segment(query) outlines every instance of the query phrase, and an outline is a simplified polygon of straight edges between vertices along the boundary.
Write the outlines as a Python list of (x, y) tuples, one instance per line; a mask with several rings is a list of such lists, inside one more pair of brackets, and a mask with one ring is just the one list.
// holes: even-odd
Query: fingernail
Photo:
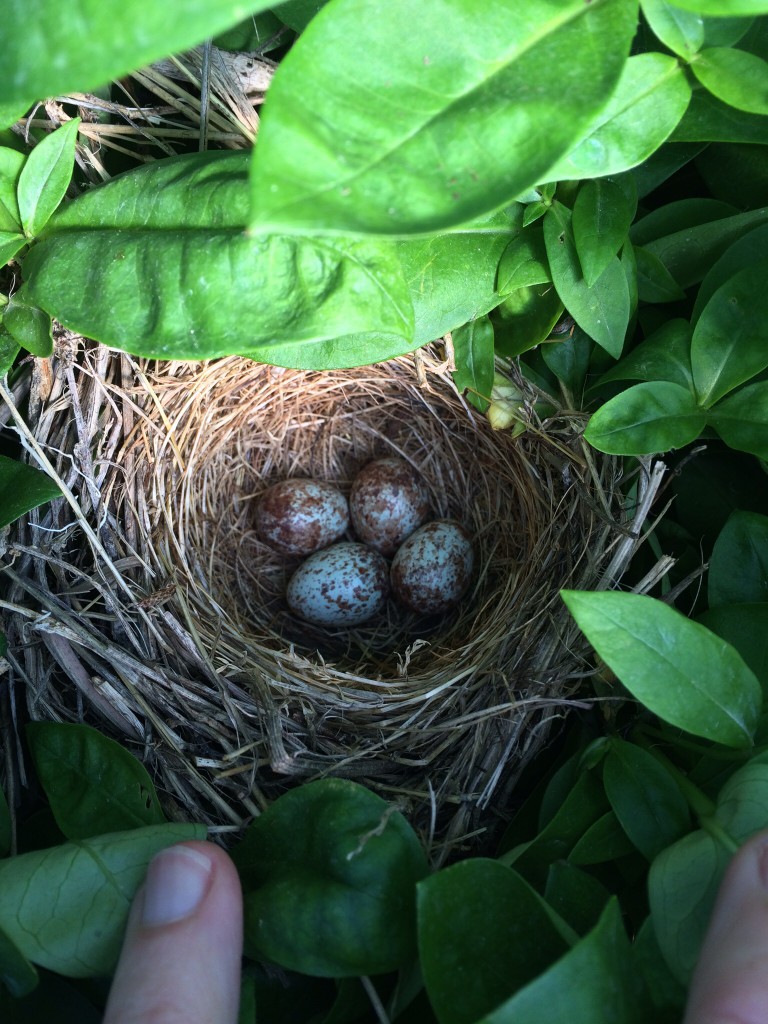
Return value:
[(208, 857), (197, 849), (185, 846), (173, 846), (162, 851), (154, 857), (149, 866), (145, 883), (141, 919), (143, 926), (159, 926), (182, 920), (192, 914), (201, 903), (207, 891), (212, 871), (212, 864)]

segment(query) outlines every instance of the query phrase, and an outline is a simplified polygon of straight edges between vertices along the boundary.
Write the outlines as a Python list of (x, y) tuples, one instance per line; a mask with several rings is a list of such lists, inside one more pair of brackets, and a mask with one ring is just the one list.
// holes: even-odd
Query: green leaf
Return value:
[(580, 327), (613, 357), (618, 359), (622, 350), (630, 316), (630, 297), (626, 278), (618, 258), (612, 257), (606, 268), (592, 285), (588, 285), (583, 276), (573, 236), (570, 210), (557, 202), (544, 217), (544, 237), (554, 285), (566, 309)]
[[(394, 0), (371, 7), (369, 0), (338, 0), (317, 15), (283, 61), (270, 88), (253, 163), (252, 228), (328, 229), (382, 234), (432, 231), (464, 222), (499, 207), (543, 179), (548, 168), (579, 139), (617, 82), (635, 29), (636, 0), (558, 0), (531, 0), (523, 7), (511, 0), (479, 8), (474, 0), (421, 0), (416, 16), (410, 0)], [(307, 95), (323, 109), (323, 118), (307, 117)]]
[(610, 898), (610, 892), (597, 878), (568, 861), (557, 861), (550, 866), (544, 893), (544, 897), (548, 904), (578, 932), (581, 936), (595, 926), (603, 909)]
[(711, 607), (768, 601), (768, 517), (753, 512), (739, 510), (731, 515), (720, 533), (714, 546), (710, 560), (708, 583), (708, 600)]
[(464, 227), (461, 231), (399, 241), (395, 245), (414, 308), (415, 325), (413, 338), (417, 346), (428, 343), (488, 312), (498, 304), (497, 273), (500, 258), (521, 222), (519, 207), (514, 207)]
[(205, 838), (206, 826), (190, 824), (163, 824), (131, 831), (105, 835), (16, 856), (0, 862), (0, 927), (26, 958), (38, 965), (71, 977), (98, 977), (110, 974), (116, 964), (131, 901), (153, 855), (175, 842)]
[(11, 368), (20, 350), (20, 347), (13, 337), (5, 330), (0, 321), (0, 378), (4, 377)]
[(61, 7), (53, 0), (7, 0), (3, 8), (3, 75), (0, 84), (0, 103), (23, 113), (26, 105), (44, 97), (93, 90), (106, 82), (167, 55), (185, 50), (237, 23), (246, 12), (255, 12), (273, 4), (251, 0), (247, 5), (231, 0), (186, 0), (182, 18), (174, 5), (157, 4), (154, 0), (82, 0), (68, 18), (60, 18)]
[(682, 447), (696, 439), (706, 424), (706, 415), (697, 405), (694, 396), (685, 387), (671, 382), (654, 380), (636, 385), (624, 391), (600, 407), (590, 419), (583, 437), (595, 448), (606, 453), (636, 455), (659, 453)]
[(569, 1024), (594, 1024), (599, 1021), (614, 1024), (639, 1024), (636, 1012), (635, 985), (631, 969), (630, 948), (622, 923), (618, 903), (614, 898), (605, 908), (596, 927), (550, 968), (491, 1013), (482, 1018), (477, 1024)]
[(685, 834), (690, 829), (690, 815), (687, 803), (674, 779), (664, 766), (650, 753), (635, 745), (614, 737), (608, 754), (604, 762), (604, 783), (607, 796), (622, 827), (637, 849), (650, 861), (665, 848)]
[[(10, 809), (4, 791), (0, 786), (0, 859), (7, 856), (11, 848), (12, 838), (12, 821)], [(4, 658), (7, 652), (7, 642), (4, 635), (0, 633), (0, 658)]]
[(569, 855), (569, 862), (582, 866), (600, 864), (616, 860), (634, 852), (634, 847), (621, 826), (617, 817), (612, 811), (608, 811), (590, 827), (578, 841)]
[(0, 233), (0, 268), (6, 265), (28, 244), (27, 238), (23, 235), (16, 233), (4, 231)]
[(297, 32), (302, 32), (312, 19), (328, 0), (288, 0), (288, 3), (280, 3), (276, 12), (282, 22)]
[(768, 382), (762, 381), (747, 386), (717, 403), (710, 411), (709, 422), (717, 431), (725, 443), (735, 449), (752, 453), (763, 459), (768, 459)]
[(546, 822), (533, 840), (515, 847), (504, 854), (501, 859), (503, 863), (511, 865), (535, 886), (543, 888), (550, 864), (567, 858), (584, 833), (609, 809), (599, 775), (589, 771), (582, 771), (566, 794), (562, 798), (552, 818)]
[(616, 89), (577, 145), (548, 170), (546, 177), (553, 180), (574, 180), (617, 174), (640, 164), (659, 148), (670, 135), (683, 117), (691, 95), (691, 89), (679, 64), (674, 58), (658, 53), (645, 53), (630, 57), (625, 66)]
[(647, 1020), (650, 1014), (654, 1014), (654, 1018), (665, 1024), (674, 1024), (681, 1019), (684, 1010), (687, 993), (686, 989), (672, 974), (661, 953), (653, 926), (653, 921), (649, 914), (636, 933), (632, 946), (632, 957), (636, 972), (642, 979), (648, 1009), (644, 1010)]
[(706, 274), (698, 290), (692, 316), (692, 323), (696, 323), (715, 292), (733, 278), (739, 272), (768, 259), (768, 224), (764, 224), (744, 234), (730, 245)]
[(493, 326), (487, 317), (482, 317), (456, 330), (453, 335), (456, 370), (453, 374), (453, 379), (457, 389), (461, 392), (466, 392), (467, 400), (483, 413), (488, 406), (495, 372), (494, 351), (494, 333)]
[[(23, 265), (27, 297), (76, 332), (147, 357), (200, 359), (236, 353), (283, 365), (324, 368), (372, 363), (419, 347), (413, 339), (413, 307), (396, 245), (376, 240), (268, 235), (248, 236), (242, 228), (247, 198), (247, 154), (210, 153), (159, 161), (117, 178), (69, 203), (48, 224), (44, 238), (33, 246)], [(136, 302), (139, 292), (152, 300)]]
[(732, 208), (712, 200), (697, 200), (693, 199), (672, 203), (653, 212), (633, 225), (630, 236), (635, 245), (643, 246), (660, 260), (680, 287), (685, 289), (701, 280), (720, 256), (736, 241), (753, 228), (768, 221), (768, 207), (729, 217)]
[(653, 32), (662, 43), (685, 60), (689, 60), (704, 44), (704, 23), (702, 18), (665, 0), (641, 0), (641, 9)]
[(50, 356), (53, 350), (52, 327), (51, 318), (42, 310), (25, 302), (27, 293), (25, 288), (23, 299), (19, 291), (11, 296), (2, 314), (2, 326), (18, 345), (35, 355), (44, 358)]
[(614, 367), (600, 377), (598, 384), (616, 380), (667, 381), (677, 384), (693, 393), (693, 380), (690, 353), (692, 331), (689, 323), (682, 319), (667, 320), (657, 331), (651, 334)]
[(563, 304), (552, 284), (518, 288), (505, 296), (493, 315), (496, 328), (496, 352), (507, 357), (513, 357), (530, 350), (548, 338), (563, 313)]
[(61, 202), (71, 181), (74, 164), (76, 143), (80, 119), (75, 118), (43, 138), (28, 156), (19, 176), (17, 194), (20, 217), (25, 234), (31, 238), (38, 235)]
[(87, 725), (47, 722), (29, 722), (26, 727), (27, 737), (39, 780), (47, 796), (57, 824), (67, 839), (82, 839), (106, 832), (112, 832), (161, 823), (165, 820), (151, 779), (142, 764), (119, 744)]
[(690, 65), (693, 72), (702, 85), (724, 102), (735, 108), (752, 113), (764, 115), (768, 114), (768, 62), (753, 54), (731, 48), (720, 47), (703, 50)]
[(552, 342), (542, 347), (541, 354), (546, 365), (574, 396), (580, 396), (588, 371), (590, 358), (594, 347), (592, 342), (584, 332), (577, 328), (570, 337)]
[(723, 874), (731, 855), (729, 850), (705, 831), (696, 831), (686, 836), (662, 852), (651, 865), (648, 881), (648, 890), (651, 914), (659, 947), (674, 978), (683, 985), (687, 985), (696, 962)]
[(736, 387), (753, 377), (768, 365), (768, 258), (737, 273), (714, 293), (701, 313), (693, 332), (691, 348), (691, 363), (695, 386), (701, 406), (708, 408)]
[(724, 784), (718, 796), (715, 819), (724, 830), (737, 844), (741, 844), (768, 826), (768, 764), (753, 760), (731, 776)]
[(250, 827), (243, 842), (233, 852), (245, 886), (246, 947), (291, 970), (316, 976), (349, 977), (395, 970), (415, 952), (415, 885), (427, 872), (426, 861), (416, 835), (400, 813), (366, 788), (345, 780), (331, 779), (306, 784), (281, 796)]
[(13, 149), (6, 147), (0, 147), (0, 232), (15, 234), (21, 232), (22, 226), (17, 197), (17, 189), (20, 174), (25, 162), (23, 154)]
[(585, 281), (588, 287), (592, 286), (612, 261), (624, 242), (637, 208), (637, 195), (634, 179), (627, 175), (619, 177), (608, 177), (587, 181), (579, 189), (573, 209), (572, 224), (575, 245)]
[(473, 858), (445, 868), (419, 884), (417, 890), (419, 957), (429, 1000), (440, 1024), (473, 1024), (479, 1017), (491, 1011), (536, 976), (567, 950), (567, 945), (552, 922), (544, 901), (516, 872), (492, 860)]
[(673, 142), (720, 142), (758, 144), (764, 143), (768, 129), (768, 117), (737, 110), (703, 90), (693, 93), (688, 109), (671, 137)]
[(682, 8), (712, 17), (730, 17), (734, 16), (743, 17), (768, 13), (768, 0), (676, 0), (677, 5)]
[(762, 699), (759, 683), (735, 650), (704, 628), (658, 600), (630, 593), (561, 591), (562, 596), (569, 610), (597, 653), (630, 692), (652, 712), (670, 724), (702, 737), (736, 748), (749, 747), (758, 720)]
[(638, 287), (639, 296), (644, 302), (661, 303), (678, 301), (685, 298), (685, 294), (675, 281), (671, 274), (657, 256), (641, 246), (636, 246), (634, 250), (636, 255)]
[(735, 46), (750, 30), (755, 23), (753, 18), (747, 17), (710, 17), (704, 19), (705, 43), (706, 47), (724, 47)]
[(14, 998), (22, 998), (34, 990), (38, 983), (39, 977), (34, 967), (2, 930), (0, 928), (0, 987), (5, 986)]
[(0, 455), (0, 528), (9, 524), (28, 511), (61, 495), (59, 488), (46, 474), (28, 465)]
[[(768, 696), (768, 603), (741, 603), (735, 604), (719, 605), (704, 612), (696, 620), (730, 644), (736, 649), (761, 683), (764, 695)], [(712, 570), (710, 565), (710, 586), (712, 577)]]
[(551, 279), (546, 253), (543, 232), (543, 224), (529, 229), (520, 231), (509, 243), (503, 253), (498, 269), (498, 292), (504, 296), (520, 288), (549, 283)]

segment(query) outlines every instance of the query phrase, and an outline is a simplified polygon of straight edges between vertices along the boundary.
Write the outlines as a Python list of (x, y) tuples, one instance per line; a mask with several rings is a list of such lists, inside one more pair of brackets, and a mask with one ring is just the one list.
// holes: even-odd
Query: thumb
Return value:
[(189, 842), (169, 847), (155, 856), (149, 866), (145, 883), (134, 898), (123, 947), (106, 1008), (104, 1024), (211, 1024), (235, 1024), (238, 1015), (242, 937), (242, 897), (236, 869), (225, 852), (211, 843)]
[(763, 1024), (768, 1018), (768, 832), (762, 832), (743, 846), (734, 857), (724, 877), (691, 986), (685, 1024)]

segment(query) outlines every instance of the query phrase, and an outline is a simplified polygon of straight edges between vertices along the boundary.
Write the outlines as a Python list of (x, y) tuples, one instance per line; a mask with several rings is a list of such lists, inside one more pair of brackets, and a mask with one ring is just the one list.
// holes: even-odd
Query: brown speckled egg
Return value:
[(343, 535), (349, 525), (349, 513), (347, 499), (336, 487), (323, 481), (308, 479), (289, 479), (271, 486), (263, 495), (258, 504), (255, 515), (256, 530), (261, 539), (279, 552), (289, 555), (306, 555), (327, 547)]
[(368, 620), (383, 608), (389, 591), (388, 566), (383, 556), (366, 545), (349, 542), (342, 542), (310, 556), (296, 571), (289, 581), (286, 595), (287, 603), (293, 612), (310, 623), (326, 626), (353, 626)]
[(418, 473), (405, 460), (395, 457), (385, 457), (366, 464), (353, 481), (349, 500), (352, 525), (359, 538), (386, 556), (393, 555), (405, 539), (429, 517), (430, 510), (428, 491)]
[(442, 613), (456, 606), (470, 585), (474, 566), (474, 554), (470, 535), (460, 524), (447, 520), (435, 520), (420, 528), (405, 541), (396, 553), (391, 569), (391, 584), (394, 595), (407, 607), (418, 614), (431, 615)]

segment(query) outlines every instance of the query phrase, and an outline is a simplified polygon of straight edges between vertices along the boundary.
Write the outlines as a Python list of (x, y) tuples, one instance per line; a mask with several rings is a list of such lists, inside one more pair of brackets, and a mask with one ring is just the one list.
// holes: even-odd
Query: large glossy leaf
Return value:
[(690, 390), (678, 384), (663, 380), (653, 380), (624, 390), (599, 408), (591, 417), (584, 435), (587, 441), (597, 449), (606, 453), (636, 455), (659, 453), (682, 447), (696, 439), (706, 424), (706, 415), (698, 406)]
[(625, 832), (644, 856), (651, 860), (666, 847), (684, 835), (690, 828), (690, 814), (687, 803), (670, 772), (649, 752), (636, 745), (614, 737), (604, 763), (604, 782), (608, 799)]
[(422, 238), (407, 239), (394, 243), (414, 308), (414, 342), (419, 345), (429, 342), (460, 326), (489, 312), (500, 300), (497, 273), (500, 259), (511, 239), (517, 238), (522, 217), (522, 207), (515, 203), (511, 208), (466, 226), (461, 231), (442, 233)]
[(131, 831), (105, 835), (16, 856), (0, 862), (0, 927), (28, 959), (38, 965), (71, 977), (96, 977), (109, 975), (114, 968), (120, 948), (130, 903), (153, 855), (175, 842), (205, 838), (206, 826), (190, 824), (163, 824)]
[(751, 602), (768, 602), (768, 517), (755, 512), (740, 510), (731, 515), (719, 535), (712, 551), (708, 581), (708, 598), (710, 607)]
[(46, 794), (57, 824), (67, 839), (81, 839), (96, 835), (161, 823), (165, 820), (152, 781), (142, 764), (122, 746), (87, 725), (46, 722), (30, 722), (26, 728), (27, 738), (40, 782)]
[(7, 457), (0, 455), (0, 528), (12, 522), (31, 509), (60, 496), (61, 492), (58, 487), (47, 475), (33, 467)]
[(494, 313), (494, 323), (496, 327), (495, 345), (498, 354), (511, 358), (530, 350), (548, 338), (563, 313), (563, 302), (551, 284), (521, 287), (507, 294)]
[(695, 387), (702, 406), (709, 407), (740, 384), (744, 383), (768, 366), (768, 258), (739, 271), (714, 293), (701, 313), (693, 332), (691, 348), (691, 363)]
[(247, 200), (246, 155), (213, 153), (161, 161), (125, 175), (72, 201), (50, 220), (43, 239), (32, 248), (23, 265), (28, 298), (74, 331), (139, 354), (159, 358), (209, 358), (237, 352), (268, 362), (318, 368), (364, 364), (414, 349), (412, 302), (395, 244), (372, 240), (314, 236), (310, 238), (244, 233), (243, 220)]
[(659, 329), (651, 334), (610, 370), (603, 374), (598, 383), (603, 383), (616, 380), (667, 381), (677, 384), (693, 393), (693, 381), (690, 352), (692, 330), (688, 322), (677, 318), (665, 322)]
[(687, 60), (703, 46), (705, 37), (703, 19), (695, 14), (665, 0), (641, 0), (642, 12), (656, 36), (675, 53)]
[(757, 455), (763, 459), (768, 459), (768, 382), (762, 381), (744, 387), (717, 403), (710, 411), (709, 421), (728, 446)]
[(658, 600), (628, 593), (563, 591), (562, 596), (572, 615), (598, 654), (631, 693), (651, 711), (669, 723), (693, 734), (733, 747), (750, 746), (763, 700), (759, 682), (735, 650), (709, 631)]
[(755, 834), (768, 826), (768, 764), (763, 761), (755, 759), (733, 774), (724, 784), (718, 795), (715, 819), (737, 844), (741, 844)]
[(75, 156), (75, 147), (80, 119), (74, 118), (62, 127), (43, 138), (27, 157), (18, 179), (18, 204), (21, 222), (25, 232), (30, 238), (38, 235), (64, 197), (71, 180)]
[(473, 1024), (534, 978), (567, 950), (567, 945), (552, 921), (544, 901), (516, 872), (491, 859), (473, 858), (444, 869), (419, 884), (417, 898), (419, 958), (429, 1000), (440, 1024)]
[(544, 218), (544, 235), (547, 254), (555, 287), (568, 312), (584, 331), (616, 359), (621, 354), (630, 316), (630, 298), (627, 280), (619, 260), (614, 255), (598, 278), (590, 286), (583, 275), (573, 234), (571, 212), (560, 203), (555, 203)]
[(70, 92), (91, 90), (138, 67), (171, 53), (186, 49), (238, 22), (248, 12), (260, 10), (274, 5), (253, 0), (245, 4), (231, 0), (185, 0), (182, 17), (174, 4), (159, 4), (152, 0), (79, 0), (64, 18), (60, 5), (53, 0), (7, 0), (3, 7), (3, 49), (4, 73), (0, 81), (0, 103), (19, 110), (37, 99)]
[(494, 1011), (479, 1020), (477, 1024), (570, 1024), (595, 1024), (599, 1021), (614, 1024), (640, 1024), (630, 961), (630, 946), (623, 926), (617, 900), (612, 900), (604, 910), (597, 925), (564, 956), (545, 972)]
[(724, 102), (740, 110), (763, 115), (768, 114), (768, 63), (756, 55), (728, 47), (717, 47), (703, 50), (691, 64), (693, 72), (702, 85)]
[(572, 224), (574, 239), (585, 282), (591, 287), (612, 261), (624, 242), (637, 208), (637, 194), (634, 179), (628, 175), (614, 177), (607, 177), (586, 181), (580, 188), (573, 207)]
[(547, 171), (547, 180), (581, 179), (616, 174), (639, 165), (662, 145), (683, 117), (691, 95), (691, 90), (677, 61), (667, 55), (655, 52), (632, 56), (627, 62), (617, 87), (608, 103), (598, 115), (577, 145)]
[(233, 852), (245, 886), (246, 947), (289, 969), (316, 976), (347, 977), (391, 971), (404, 964), (416, 949), (415, 886), (428, 869), (417, 837), (402, 815), (364, 787), (345, 780), (324, 780), (307, 784), (280, 797), (251, 825), (242, 844)]
[[(523, 6), (511, 0), (478, 6), (475, 0), (422, 0), (416, 8), (409, 0), (337, 0), (317, 14), (283, 62), (270, 88), (253, 165), (252, 228), (299, 227), (303, 229), (388, 233), (431, 231), (464, 222), (499, 207), (538, 182), (555, 160), (575, 143), (611, 94), (624, 64), (635, 28), (637, 0), (531, 0)], [(315, 116), (307, 106), (308, 96), (323, 116)]]

